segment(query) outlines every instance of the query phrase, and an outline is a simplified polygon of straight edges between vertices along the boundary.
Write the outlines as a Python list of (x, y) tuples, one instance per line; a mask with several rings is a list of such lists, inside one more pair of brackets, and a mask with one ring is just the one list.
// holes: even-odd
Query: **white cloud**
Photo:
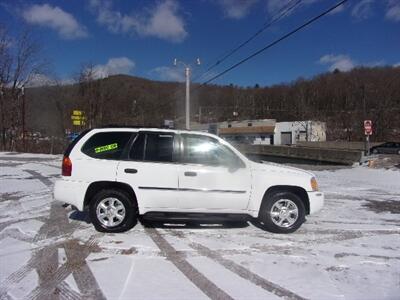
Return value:
[(133, 61), (126, 57), (120, 57), (116, 58), (113, 58), (109, 59), (107, 63), (103, 65), (99, 64), (100, 65), (95, 65), (93, 68), (94, 77), (98, 79), (101, 78), (105, 78), (111, 75), (122, 74), (129, 74), (134, 69), (135, 65)]
[(102, 25), (106, 26), (108, 30), (114, 33), (120, 33), (137, 34), (141, 36), (151, 36), (174, 42), (179, 42), (185, 39), (187, 35), (185, 28), (185, 24), (182, 18), (178, 13), (179, 9), (179, 4), (174, 0), (167, 0), (160, 2), (154, 7), (138, 14), (124, 14), (119, 11), (112, 8), (112, 2), (105, 0), (90, 0), (90, 5), (91, 11), (97, 15), (97, 22)]
[(377, 67), (384, 66), (385, 64), (385, 60), (379, 60), (377, 61), (373, 61), (366, 64), (365, 65), (369, 67)]
[(343, 12), (345, 8), (345, 4), (343, 4), (337, 7), (328, 14), (332, 15)]
[(333, 70), (337, 69), (344, 72), (349, 71), (354, 68), (355, 64), (355, 62), (347, 55), (337, 55), (330, 54), (322, 56), (319, 60), (319, 64), (329, 65), (329, 70), (331, 71), (335, 71)]
[(232, 19), (241, 19), (248, 15), (251, 9), (258, 1), (259, 0), (218, 0), (218, 4), (219, 4), (223, 11), (225, 16)]
[(400, 62), (399, 62), (395, 64), (394, 63), (393, 67), (398, 68), (400, 67)]
[(185, 76), (184, 71), (180, 68), (174, 67), (163, 66), (155, 68), (154, 69), (150, 71), (150, 74), (154, 75), (160, 79), (162, 80), (169, 81), (176, 81), (180, 82), (185, 81)]
[(360, 1), (355, 5), (354, 6), (351, 13), (352, 16), (359, 20), (367, 19), (368, 18), (372, 15), (373, 11), (372, 7), (375, 1), (376, 0), (364, 0)]
[[(241, 19), (245, 17), (249, 14), (251, 10), (259, 0), (217, 0), (217, 2), (222, 9), (226, 17), (233, 19)], [(290, 8), (296, 9), (302, 6), (308, 5), (321, 0), (303, 0), (298, 6), (294, 7), (295, 2), (292, 0), (262, 0), (266, 5), (267, 11), (270, 16), (275, 16)]]
[(58, 82), (56, 80), (47, 76), (43, 74), (32, 74), (28, 79), (26, 85), (27, 87), (31, 87), (48, 86), (54, 85)]
[(184, 39), (188, 35), (184, 28), (184, 24), (182, 19), (176, 15), (178, 8), (178, 4), (174, 1), (165, 1), (164, 3), (160, 3), (155, 9), (147, 23), (143, 27), (142, 34), (146, 35), (155, 36), (162, 39), (172, 40), (179, 41)]
[(392, 21), (399, 22), (400, 20), (400, 2), (397, 0), (389, 0), (388, 7), (387, 12), (386, 10), (385, 18)]
[[(291, 7), (296, 3), (292, 0), (268, 0), (267, 5), (267, 10), (270, 15), (275, 15), (281, 11), (282, 10), (283, 11)], [(303, 0), (297, 8), (303, 6), (311, 4), (321, 0)]]
[(61, 79), (60, 82), (61, 85), (71, 85), (76, 83), (76, 81), (74, 79), (70, 78), (63, 78), (65, 79)]
[(73, 79), (69, 78), (60, 79), (55, 76), (50, 76), (43, 74), (35, 73), (37, 74), (31, 74), (28, 79), (25, 85), (27, 87), (36, 87), (47, 86), (64, 85), (68, 85), (76, 83)]
[[(380, 60), (367, 62), (363, 63), (359, 63), (353, 60), (350, 56), (341, 54), (337, 55), (332, 54), (328, 54), (323, 56), (319, 59), (318, 63), (325, 65), (328, 65), (330, 71), (334, 71), (336, 69), (345, 72), (349, 71), (357, 66), (361, 66), (370, 67), (370, 68), (383, 66), (386, 64), (385, 60)], [(393, 66), (396, 67), (396, 65)]]
[(70, 39), (83, 38), (88, 36), (86, 28), (78, 23), (74, 16), (66, 12), (60, 8), (56, 6), (52, 6), (47, 4), (41, 5), (33, 5), (27, 8), (22, 14), (24, 20), (30, 24), (43, 26), (44, 27), (48, 27), (58, 32), (59, 36), (65, 39)]
[(267, 8), (268, 12), (270, 15), (274, 15), (289, 4), (291, 0), (269, 0), (267, 3)]

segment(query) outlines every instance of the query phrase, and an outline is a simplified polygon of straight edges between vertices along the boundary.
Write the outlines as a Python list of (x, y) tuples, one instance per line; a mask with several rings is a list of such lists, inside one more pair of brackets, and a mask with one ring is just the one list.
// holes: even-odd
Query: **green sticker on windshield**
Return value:
[(95, 153), (99, 153), (107, 151), (110, 151), (118, 148), (118, 144), (116, 143), (112, 143), (114, 144), (111, 144), (95, 148)]

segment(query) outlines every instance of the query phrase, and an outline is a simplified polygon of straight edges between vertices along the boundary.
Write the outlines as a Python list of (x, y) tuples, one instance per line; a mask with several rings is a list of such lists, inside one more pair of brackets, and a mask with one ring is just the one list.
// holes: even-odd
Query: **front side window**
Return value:
[(173, 153), (174, 135), (170, 133), (141, 133), (136, 139), (131, 148), (129, 156), (131, 160), (149, 161), (156, 162), (173, 162)]
[(208, 165), (215, 166), (223, 166), (230, 167), (237, 166), (240, 161), (236, 154), (227, 147), (216, 140), (210, 137), (205, 136), (189, 135), (182, 135), (183, 139), (184, 149), (182, 158), (184, 163), (188, 163)]
[(85, 143), (81, 149), (82, 152), (91, 157), (99, 159), (103, 159), (116, 160), (120, 159), (122, 153), (125, 147), (132, 136), (132, 132), (101, 132), (95, 134), (91, 137)]

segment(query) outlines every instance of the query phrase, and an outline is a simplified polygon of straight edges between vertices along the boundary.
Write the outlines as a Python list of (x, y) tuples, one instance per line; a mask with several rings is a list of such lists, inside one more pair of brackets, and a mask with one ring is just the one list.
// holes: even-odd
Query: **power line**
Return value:
[[(193, 79), (192, 80), (193, 82), (203, 77), (213, 69), (246, 45), (271, 26), (279, 21), (286, 16), (300, 4), (304, 0), (291, 0), (284, 5), (272, 19), (271, 21), (265, 22), (263, 26), (246, 40), (234, 48), (222, 55), (220, 57), (214, 64), (208, 67), (206, 71)], [(168, 93), (166, 97), (176, 95), (179, 91), (173, 91), (175, 92)], [(202, 85), (195, 87), (192, 92), (198, 89)]]
[(278, 13), (279, 15), (273, 18), (271, 22), (265, 23), (263, 27), (256, 32), (245, 41), (240, 44), (235, 48), (230, 51), (224, 56), (220, 59), (214, 64), (207, 69), (207, 71), (209, 71), (221, 63), (225, 60), (243, 47), (268, 28), (288, 14), (289, 12), (302, 2), (302, 0), (297, 0), (294, 4), (289, 7), (290, 3), (294, 1), (295, 0), (293, 0), (283, 7), (281, 9)]
[(234, 48), (222, 55), (222, 57), (218, 59), (215, 63), (208, 67), (205, 72), (194, 79), (195, 80), (199, 79), (199, 78), (203, 77), (213, 69), (235, 53), (253, 40), (259, 35), (274, 24), (281, 20), (282, 18), (286, 16), (300, 4), (304, 0), (291, 0), (279, 10), (277, 14), (274, 16), (270, 22), (266, 22), (260, 29), (253, 34), (246, 40)]
[(218, 78), (232, 70), (256, 56), (272, 47), (291, 36), (321, 18), (340, 6), (349, 1), (347, 0), (343, 0), (326, 10), (320, 14), (307, 21), (307, 22), (298, 27), (276, 40), (261, 49), (257, 51), (228, 68), (214, 76), (210, 79), (201, 84), (200, 86), (203, 86)]

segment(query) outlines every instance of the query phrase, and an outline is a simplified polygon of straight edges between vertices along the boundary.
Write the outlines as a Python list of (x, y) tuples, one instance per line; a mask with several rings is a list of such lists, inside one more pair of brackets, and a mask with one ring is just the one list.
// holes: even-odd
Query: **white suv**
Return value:
[(271, 232), (286, 233), (296, 231), (305, 220), (306, 215), (314, 213), (322, 208), (325, 196), (318, 189), (317, 183), (313, 174), (302, 170), (266, 163), (257, 163), (249, 160), (231, 145), (215, 135), (199, 132), (159, 129), (113, 128), (101, 128), (83, 132), (67, 149), (62, 162), (62, 178), (56, 182), (54, 190), (54, 199), (73, 205), (79, 210), (89, 210), (91, 220), (97, 230), (105, 232), (117, 232), (129, 230), (136, 224), (138, 216), (187, 218), (191, 219), (206, 216), (235, 218), (244, 216), (257, 218), (263, 227)]

